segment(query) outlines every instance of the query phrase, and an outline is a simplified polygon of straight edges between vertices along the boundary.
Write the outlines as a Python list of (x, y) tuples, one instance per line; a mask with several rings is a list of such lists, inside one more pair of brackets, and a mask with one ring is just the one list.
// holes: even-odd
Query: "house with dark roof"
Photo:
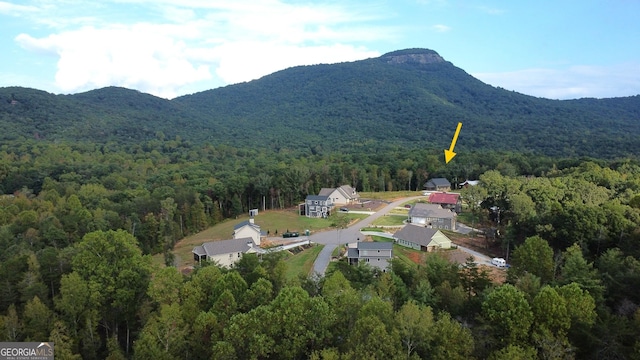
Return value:
[(334, 205), (330, 197), (325, 195), (324, 196), (318, 195), (307, 195), (304, 206), (305, 216), (310, 217), (321, 217), (325, 218), (331, 215)]
[(240, 238), (245, 238), (247, 237), (252, 238), (255, 246), (261, 246), (261, 239), (267, 235), (262, 232), (259, 225), (255, 224), (253, 217), (252, 217), (247, 221), (242, 222), (234, 226), (233, 239)]
[(452, 244), (451, 240), (443, 234), (440, 230), (412, 224), (408, 224), (396, 232), (393, 236), (397, 244), (403, 246), (422, 251), (435, 251), (441, 249), (447, 249), (451, 248)]
[(192, 251), (194, 255), (194, 260), (199, 263), (203, 261), (212, 261), (223, 267), (230, 268), (246, 253), (253, 253), (260, 252), (261, 249), (255, 247), (252, 238), (248, 237), (246, 238), (240, 238), (207, 242), (199, 246), (194, 247)]
[(445, 178), (435, 178), (428, 180), (424, 185), (424, 189), (430, 191), (450, 191), (451, 189), (451, 185), (449, 181)]
[(451, 210), (457, 212), (455, 213), (460, 213), (462, 208), (462, 202), (459, 193), (446, 193), (440, 192), (438, 193), (430, 193), (428, 200), (432, 204), (436, 204), (441, 206), (442, 208)]
[(349, 185), (343, 185), (337, 188), (322, 188), (318, 194), (320, 196), (328, 196), (332, 201), (334, 205), (347, 205), (357, 203), (359, 200), (359, 196), (354, 188)]
[(408, 222), (415, 225), (420, 225), (431, 228), (439, 229), (452, 230), (456, 230), (456, 224), (457, 214), (449, 209), (445, 209), (441, 206), (437, 204), (417, 203), (410, 209), (408, 216)]
[(393, 243), (389, 242), (357, 242), (354, 247), (349, 246), (347, 254), (348, 262), (351, 265), (356, 265), (360, 263), (365, 263), (371, 266), (376, 267), (384, 271), (390, 268), (390, 262), (393, 257)]

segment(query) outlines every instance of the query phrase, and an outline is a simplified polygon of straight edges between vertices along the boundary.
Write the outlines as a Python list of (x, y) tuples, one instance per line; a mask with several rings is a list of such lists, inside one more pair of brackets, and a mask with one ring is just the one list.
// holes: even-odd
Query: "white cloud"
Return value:
[[(14, 39), (25, 50), (58, 57), (56, 83), (63, 92), (74, 92), (112, 85), (128, 87), (170, 98), (179, 95), (181, 90), (195, 83), (209, 83), (211, 87), (252, 80), (290, 66), (351, 61), (380, 55), (360, 45), (343, 45), (394, 38), (394, 29), (367, 26), (367, 22), (378, 17), (375, 10), (341, 7), (337, 5), (291, 4), (277, 0), (243, 1), (159, 0), (151, 2), (144, 0), (121, 1), (129, 5), (142, 6), (160, 18), (155, 23), (135, 21), (128, 23), (109, 24), (107, 14), (103, 18), (95, 13), (81, 17), (52, 17), (49, 21), (55, 29), (62, 25), (67, 29), (44, 37), (36, 37), (23, 33)], [(92, 26), (82, 26), (92, 15), (98, 18)]]
[(11, 15), (18, 15), (26, 13), (36, 12), (40, 10), (36, 7), (27, 5), (19, 5), (11, 3), (0, 1), (0, 14)]
[(498, 73), (474, 73), (473, 76), (489, 84), (511, 90), (534, 96), (555, 99), (571, 99), (589, 97), (602, 98), (606, 97), (627, 96), (631, 94), (640, 94), (640, 63), (627, 63), (611, 66), (574, 66), (563, 69), (528, 69), (510, 72)]
[(441, 24), (437, 24), (432, 26), (433, 29), (438, 32), (447, 32), (451, 30), (451, 27)]
[(139, 25), (134, 27), (115, 26), (107, 29), (83, 28), (79, 30), (52, 35), (45, 38), (37, 39), (24, 34), (19, 35), (16, 39), (25, 49), (34, 49), (59, 55), (56, 84), (64, 92), (73, 92), (114, 85), (137, 89), (160, 96), (170, 98), (176, 96), (177, 87), (212, 77), (206, 65), (194, 66), (185, 55), (185, 44), (165, 35), (157, 27), (146, 25)]

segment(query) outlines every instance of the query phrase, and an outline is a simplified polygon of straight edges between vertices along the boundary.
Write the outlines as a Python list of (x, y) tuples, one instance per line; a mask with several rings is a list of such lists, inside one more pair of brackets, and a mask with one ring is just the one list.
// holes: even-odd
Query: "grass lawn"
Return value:
[(286, 275), (287, 279), (292, 279), (296, 278), (300, 273), (306, 276), (309, 275), (313, 267), (313, 263), (322, 249), (323, 249), (324, 245), (316, 245), (312, 247), (292, 256), (288, 257), (285, 261), (287, 265)]
[(366, 199), (387, 200), (392, 200), (407, 197), (418, 196), (422, 196), (422, 191), (390, 191), (388, 192), (363, 192), (359, 193), (361, 199)]
[(375, 220), (371, 225), (378, 226), (399, 226), (404, 224), (403, 222), (407, 219), (407, 215), (391, 215), (387, 216), (383, 216)]

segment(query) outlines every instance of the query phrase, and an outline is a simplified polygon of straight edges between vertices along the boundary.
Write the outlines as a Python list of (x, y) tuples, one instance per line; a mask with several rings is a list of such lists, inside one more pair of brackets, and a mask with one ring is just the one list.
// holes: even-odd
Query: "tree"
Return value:
[(511, 267), (508, 271), (508, 276), (511, 281), (514, 281), (525, 274), (530, 273), (540, 278), (543, 284), (549, 283), (554, 278), (554, 266), (553, 251), (547, 241), (538, 236), (534, 236), (526, 239), (524, 243), (515, 249), (511, 258)]
[(560, 271), (560, 276), (559, 280), (560, 284), (564, 284), (577, 283), (583, 289), (587, 291), (596, 301), (596, 303), (601, 303), (603, 299), (604, 290), (597, 270), (593, 268), (593, 264), (587, 262), (583, 255), (579, 244), (575, 244), (565, 250), (562, 256), (563, 262)]
[(463, 188), (460, 192), (460, 196), (463, 202), (467, 204), (471, 212), (472, 216), (472, 222), (471, 227), (474, 227), (474, 223), (479, 223), (481, 220), (480, 214), (481, 208), (480, 206), (481, 202), (485, 200), (488, 194), (488, 193), (484, 186), (480, 185), (475, 186), (470, 186)]
[(378, 317), (372, 315), (368, 315), (357, 319), (353, 330), (348, 339), (350, 352), (348, 354), (348, 358), (357, 360), (361, 359), (365, 360), (374, 359), (393, 359), (401, 353), (399, 340), (396, 334), (390, 333), (385, 325)]
[(452, 318), (447, 312), (442, 312), (435, 324), (433, 331), (434, 336), (429, 349), (429, 353), (432, 359), (439, 360), (460, 360), (472, 358), (474, 346), (474, 341), (470, 331)]
[(427, 356), (427, 347), (433, 336), (434, 319), (431, 308), (419, 305), (415, 301), (409, 300), (404, 304), (396, 314), (395, 318), (401, 341), (406, 349), (407, 360), (410, 358), (415, 351), (423, 357)]
[(147, 323), (143, 329), (139, 338), (134, 344), (134, 354), (136, 359), (174, 359), (183, 357), (186, 343), (187, 327), (182, 317), (179, 304), (174, 303), (169, 305), (165, 304), (161, 306), (160, 313), (153, 316)]
[(538, 359), (536, 350), (534, 348), (524, 345), (525, 346), (517, 345), (509, 345), (501, 349), (490, 354), (488, 360), (536, 360)]
[(567, 304), (564, 298), (552, 287), (548, 285), (543, 287), (533, 300), (531, 305), (534, 317), (533, 328), (534, 336), (549, 333), (553, 336), (560, 339), (564, 339), (571, 324), (571, 319), (567, 308)]
[(498, 341), (506, 346), (510, 344), (516, 345), (525, 341), (528, 337), (533, 320), (533, 314), (530, 306), (525, 297), (525, 294), (512, 285), (506, 284), (491, 290), (486, 297), (482, 304), (482, 314), (490, 326), (492, 332)]
[(174, 267), (165, 267), (156, 271), (149, 285), (147, 293), (151, 299), (160, 305), (165, 304), (169, 305), (179, 301), (179, 297), (182, 285), (182, 276), (178, 270)]
[(42, 303), (37, 296), (27, 302), (25, 305), (23, 316), (25, 341), (41, 341), (48, 338), (53, 324), (53, 313), (46, 305)]
[(91, 291), (91, 307), (98, 310), (108, 335), (112, 332), (116, 337), (121, 324), (127, 330), (125, 344), (129, 347), (131, 326), (135, 325), (135, 316), (148, 287), (151, 269), (149, 256), (143, 256), (133, 236), (124, 230), (110, 231), (98, 231), (87, 234), (76, 247), (77, 252), (72, 261), (74, 270), (82, 280), (86, 281)]
[(22, 337), (22, 323), (21, 323), (16, 310), (15, 304), (11, 304), (8, 309), (7, 315), (0, 315), (0, 332), (1, 330), (0, 337), (3, 341), (14, 342), (19, 341)]
[(65, 360), (78, 360), (82, 359), (80, 355), (74, 352), (75, 345), (73, 339), (69, 335), (65, 326), (61, 321), (55, 321), (49, 337), (49, 341), (53, 342), (55, 346), (55, 358)]

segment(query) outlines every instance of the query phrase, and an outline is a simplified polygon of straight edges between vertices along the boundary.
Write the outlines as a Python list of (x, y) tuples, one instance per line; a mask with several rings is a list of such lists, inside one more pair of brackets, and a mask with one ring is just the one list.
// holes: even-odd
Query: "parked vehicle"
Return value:
[(349, 210), (348, 208), (344, 207), (343, 207), (339, 209), (341, 212), (348, 212)]
[(299, 233), (297, 232), (286, 232), (284, 233), (283, 233), (282, 237), (285, 238), (299, 237)]
[(491, 264), (500, 267), (506, 267), (507, 265), (505, 259), (501, 258), (494, 258), (491, 260)]

